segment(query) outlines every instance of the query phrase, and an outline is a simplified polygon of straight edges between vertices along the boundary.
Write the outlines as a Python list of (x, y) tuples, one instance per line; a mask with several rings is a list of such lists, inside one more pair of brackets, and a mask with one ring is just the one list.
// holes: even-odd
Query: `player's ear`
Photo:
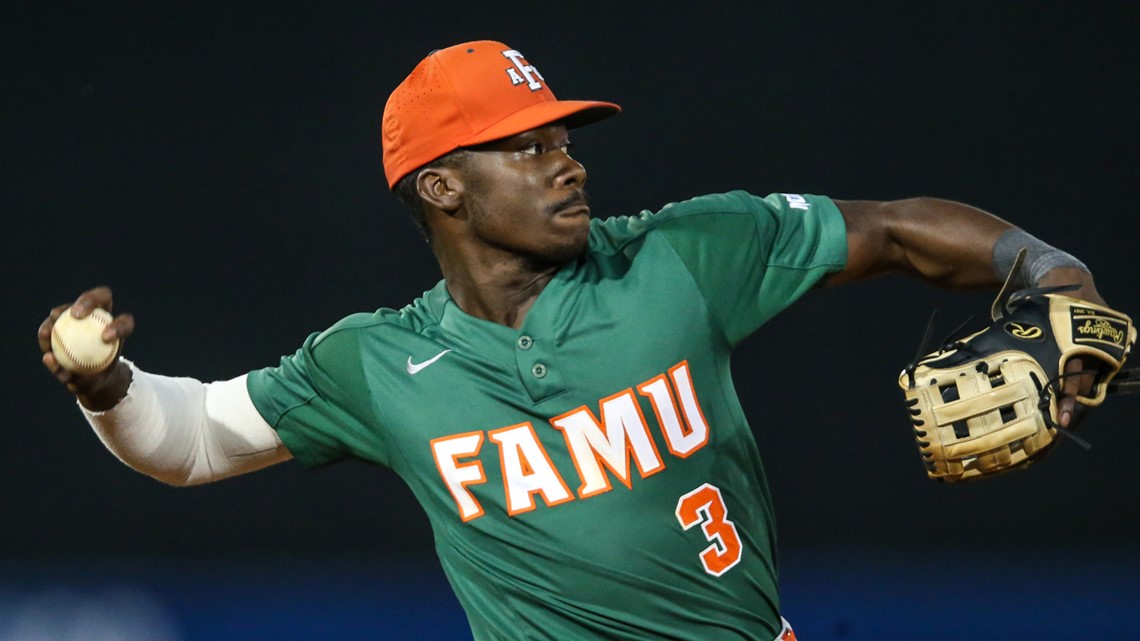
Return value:
[(463, 187), (462, 177), (455, 170), (445, 167), (423, 169), (417, 179), (417, 190), (420, 196), (426, 203), (447, 213), (451, 213), (459, 209), (462, 201)]

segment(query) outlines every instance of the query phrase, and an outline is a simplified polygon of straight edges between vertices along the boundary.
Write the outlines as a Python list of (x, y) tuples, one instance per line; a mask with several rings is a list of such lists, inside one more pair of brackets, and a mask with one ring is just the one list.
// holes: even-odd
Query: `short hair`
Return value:
[(419, 194), (417, 186), (418, 179), (423, 170), (442, 168), (460, 168), (466, 161), (470, 154), (468, 150), (461, 148), (452, 151), (418, 168), (402, 178), (397, 183), (393, 191), (399, 201), (408, 208), (416, 225), (424, 237), (430, 244), (432, 240), (431, 232), (427, 223), (423, 200)]

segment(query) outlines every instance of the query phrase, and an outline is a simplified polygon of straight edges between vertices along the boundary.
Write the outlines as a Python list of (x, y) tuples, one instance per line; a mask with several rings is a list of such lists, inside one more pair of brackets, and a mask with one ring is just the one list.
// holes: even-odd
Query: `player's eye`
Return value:
[(569, 156), (572, 145), (569, 141), (559, 143), (555, 148), (548, 148), (541, 142), (536, 141), (527, 144), (518, 151), (523, 154), (535, 156), (541, 155), (553, 150), (557, 149)]

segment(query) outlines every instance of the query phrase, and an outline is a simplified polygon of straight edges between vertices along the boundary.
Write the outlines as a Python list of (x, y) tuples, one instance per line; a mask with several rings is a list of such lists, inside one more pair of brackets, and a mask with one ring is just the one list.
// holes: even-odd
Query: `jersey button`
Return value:
[(542, 378), (546, 376), (547, 372), (547, 368), (544, 364), (540, 363), (536, 363), (532, 368), (531, 372), (534, 377), (538, 378)]
[(522, 335), (517, 339), (517, 345), (520, 349), (525, 350), (529, 350), (533, 345), (533, 340), (530, 336)]

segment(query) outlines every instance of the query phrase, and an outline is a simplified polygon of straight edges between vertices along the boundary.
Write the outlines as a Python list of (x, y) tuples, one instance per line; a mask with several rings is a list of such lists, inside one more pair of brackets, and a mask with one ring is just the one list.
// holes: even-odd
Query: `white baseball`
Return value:
[(110, 343), (104, 342), (102, 336), (103, 329), (111, 323), (113, 317), (105, 310), (96, 307), (86, 318), (78, 319), (71, 315), (69, 307), (58, 319), (52, 329), (51, 338), (51, 347), (57, 361), (63, 368), (78, 374), (89, 374), (99, 372), (112, 364), (117, 356), (120, 342), (116, 340)]

